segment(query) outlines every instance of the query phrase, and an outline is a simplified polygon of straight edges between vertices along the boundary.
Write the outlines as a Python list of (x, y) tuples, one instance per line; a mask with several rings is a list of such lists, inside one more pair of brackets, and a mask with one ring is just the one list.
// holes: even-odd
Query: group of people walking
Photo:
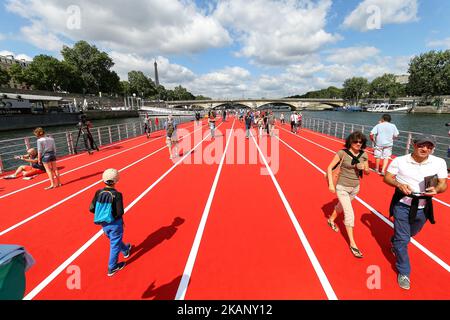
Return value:
[[(398, 285), (403, 289), (410, 289), (410, 277), (411, 269), (408, 252), (408, 246), (410, 239), (421, 231), (428, 219), (434, 225), (433, 203), (432, 197), (447, 190), (447, 165), (445, 160), (432, 155), (437, 143), (433, 137), (421, 136), (413, 140), (414, 149), (412, 153), (404, 156), (396, 157), (388, 167), (389, 159), (392, 154), (393, 140), (400, 134), (394, 124), (390, 124), (391, 116), (387, 114), (382, 116), (380, 122), (371, 131), (370, 138), (374, 143), (374, 154), (376, 161), (375, 171), (379, 174), (384, 176), (384, 182), (395, 189), (390, 206), (390, 216), (394, 218), (394, 233), (391, 239), (392, 246), (391, 251), (396, 256), (397, 279)], [(363, 176), (370, 173), (366, 149), (368, 140), (362, 132), (358, 131), (352, 133), (347, 137), (344, 149), (337, 152), (328, 166), (327, 171), (327, 179), (329, 191), (337, 195), (338, 203), (327, 221), (329, 227), (336, 232), (340, 231), (335, 221), (343, 212), (345, 228), (348, 236), (350, 251), (356, 258), (363, 258), (363, 253), (356, 243), (354, 232), (355, 226), (355, 217), (352, 202), (359, 192)], [(381, 171), (379, 171), (380, 160), (384, 160)]]
[(274, 132), (276, 120), (273, 111), (258, 111), (254, 112), (252, 111), (248, 111), (245, 116), (244, 119), (246, 131), (246, 137), (248, 140), (250, 136), (250, 132), (252, 128), (257, 128), (259, 137), (262, 137), (264, 132), (269, 136), (274, 136)]

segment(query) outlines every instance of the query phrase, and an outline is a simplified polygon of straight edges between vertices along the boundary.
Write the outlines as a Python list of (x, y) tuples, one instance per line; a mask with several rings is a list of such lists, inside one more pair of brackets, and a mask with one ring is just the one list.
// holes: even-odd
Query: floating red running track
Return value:
[[(343, 140), (305, 130), (294, 136), (285, 126), (277, 126), (278, 136), (259, 138), (255, 129), (249, 139), (244, 138), (244, 124), (231, 118), (219, 125), (216, 140), (210, 139), (208, 125), (196, 126), (192, 123), (181, 125), (187, 132), (182, 140), (192, 142), (190, 147), (181, 141), (181, 157), (170, 161), (163, 132), (154, 132), (150, 140), (143, 136), (108, 146), (91, 156), (83, 154), (58, 160), (63, 187), (48, 191), (43, 190), (48, 183), (44, 174), (33, 181), (13, 180), (0, 180), (0, 244), (22, 244), (33, 256), (37, 262), (27, 273), (26, 299), (184, 299), (188, 300), (209, 299), (275, 300), (282, 299), (424, 299), (437, 300), (450, 298), (450, 221), (449, 194), (439, 195), (434, 203), (437, 225), (428, 224), (409, 246), (412, 269), (410, 291), (399, 289), (396, 280), (395, 259), (390, 251), (389, 240), (393, 233), (392, 223), (388, 216), (388, 209), (393, 189), (384, 184), (380, 176), (373, 174), (363, 178), (359, 196), (353, 203), (356, 218), (355, 239), (364, 255), (364, 259), (355, 259), (350, 251), (341, 216), (337, 221), (341, 232), (335, 234), (326, 223), (336, 203), (335, 195), (328, 193), (323, 174), (334, 153), (342, 147)], [(121, 169), (121, 179), (117, 187), (123, 194), (126, 208), (124, 241), (135, 246), (125, 268), (111, 277), (107, 276), (109, 244), (87, 209), (95, 191), (101, 187), (101, 173), (111, 167)]]

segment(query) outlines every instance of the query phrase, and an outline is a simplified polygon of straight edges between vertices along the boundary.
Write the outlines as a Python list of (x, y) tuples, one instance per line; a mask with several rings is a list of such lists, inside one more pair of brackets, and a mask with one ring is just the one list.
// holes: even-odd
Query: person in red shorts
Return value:
[(35, 148), (29, 148), (26, 155), (17, 156), (13, 157), (18, 160), (22, 160), (29, 163), (29, 165), (23, 165), (19, 167), (13, 175), (6, 176), (5, 179), (14, 179), (18, 178), (21, 174), (25, 178), (31, 178), (39, 174), (45, 173), (45, 169), (43, 165), (38, 163), (38, 154)]

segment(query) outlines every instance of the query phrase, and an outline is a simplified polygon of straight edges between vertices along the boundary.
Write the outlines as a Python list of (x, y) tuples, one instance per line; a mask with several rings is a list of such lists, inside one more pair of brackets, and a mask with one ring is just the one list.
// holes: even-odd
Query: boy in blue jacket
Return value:
[(125, 266), (125, 262), (118, 263), (119, 252), (122, 252), (126, 260), (130, 255), (132, 246), (131, 244), (125, 245), (122, 240), (124, 231), (123, 228), (123, 217), (124, 211), (122, 194), (115, 189), (115, 185), (119, 180), (119, 172), (115, 169), (107, 169), (104, 172), (102, 177), (106, 187), (97, 191), (90, 205), (89, 209), (94, 215), (94, 223), (101, 225), (105, 234), (110, 239), (110, 254), (108, 266), (108, 276), (113, 276), (117, 271), (121, 270)]

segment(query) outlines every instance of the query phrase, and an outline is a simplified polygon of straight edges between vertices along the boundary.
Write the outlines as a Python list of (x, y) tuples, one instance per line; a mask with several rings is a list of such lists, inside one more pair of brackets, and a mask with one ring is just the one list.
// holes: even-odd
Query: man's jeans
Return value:
[(420, 232), (426, 222), (426, 218), (423, 209), (419, 209), (415, 220), (412, 226), (409, 222), (409, 215), (410, 207), (402, 203), (398, 203), (394, 208), (394, 237), (392, 238), (392, 242), (395, 252), (397, 260), (396, 264), (397, 270), (400, 274), (410, 276), (411, 268), (408, 253), (408, 245), (410, 241), (410, 238), (414, 236)]
[(117, 266), (118, 258), (120, 252), (126, 253), (128, 247), (124, 244), (122, 240), (124, 231), (123, 230), (123, 219), (118, 219), (111, 223), (107, 224), (103, 224), (103, 230), (105, 234), (110, 240), (110, 254), (109, 261), (108, 265), (109, 271), (113, 269)]

